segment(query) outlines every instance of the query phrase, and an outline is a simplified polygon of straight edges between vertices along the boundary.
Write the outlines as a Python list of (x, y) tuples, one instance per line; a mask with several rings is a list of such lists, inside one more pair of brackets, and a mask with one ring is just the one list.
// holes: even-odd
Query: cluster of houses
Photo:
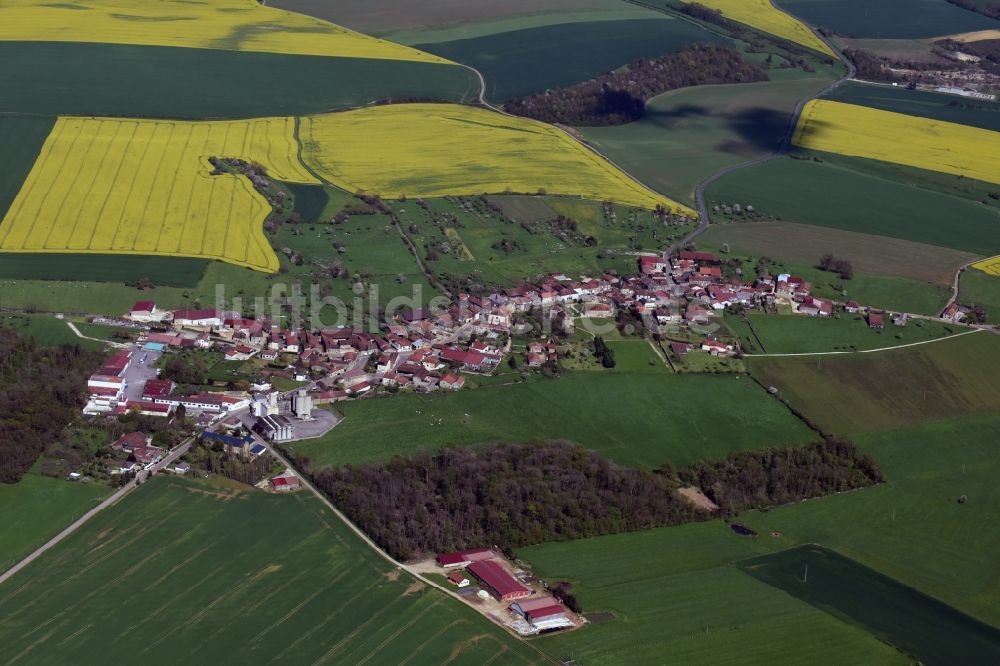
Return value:
[[(483, 296), (460, 294), (446, 310), (413, 309), (401, 313), (376, 333), (344, 327), (313, 331), (283, 328), (264, 318), (254, 319), (212, 309), (161, 311), (153, 301), (138, 301), (124, 319), (152, 328), (138, 338), (144, 350), (161, 351), (189, 348), (219, 348), (229, 360), (259, 359), (287, 363), (296, 381), (309, 382), (309, 396), (314, 405), (362, 397), (378, 386), (423, 392), (463, 389), (467, 373), (492, 373), (511, 350), (511, 336), (523, 331), (517, 315), (541, 308), (547, 321), (568, 331), (576, 318), (611, 318), (622, 312), (629, 313), (655, 334), (664, 336), (677, 356), (697, 350), (714, 356), (731, 356), (740, 352), (737, 343), (721, 340), (702, 327), (729, 307), (766, 308), (784, 304), (797, 314), (820, 317), (833, 315), (835, 302), (813, 296), (810, 282), (790, 274), (761, 274), (750, 285), (724, 270), (722, 258), (707, 252), (683, 251), (670, 255), (640, 256), (637, 273), (623, 276), (611, 273), (574, 280), (558, 272)], [(89, 381), (92, 412), (138, 409), (144, 413), (166, 416), (182, 404), (187, 410), (219, 416), (250, 406), (255, 398), (246, 392), (176, 395), (169, 380), (147, 380), (140, 396), (124, 398), (121, 371), (130, 351), (117, 353)], [(533, 369), (558, 362), (558, 349), (548, 340), (533, 340), (528, 343), (526, 364)], [(881, 328), (883, 315), (848, 300), (843, 309), (867, 315), (870, 327)], [(283, 424), (277, 420), (267, 426), (281, 439)], [(959, 309), (944, 315), (956, 320), (963, 315)], [(254, 383), (253, 393), (271, 389)], [(905, 315), (894, 323), (905, 325)]]
[(127, 456), (119, 464), (116, 471), (120, 473), (131, 473), (146, 468), (160, 461), (167, 452), (164, 448), (152, 445), (152, 436), (142, 432), (136, 431), (124, 435), (112, 443), (112, 449)]
[[(476, 549), (439, 554), (436, 558), (436, 563), (446, 571), (449, 582), (468, 593), (475, 591), (482, 599), (491, 598), (503, 605), (508, 613), (508, 617), (500, 619), (524, 636), (577, 626), (572, 614), (561, 601), (546, 593), (536, 591), (526, 585), (514, 574), (509, 571), (506, 561), (491, 548)], [(473, 589), (469, 576), (476, 582), (477, 589)], [(520, 577), (529, 578), (523, 571)]]

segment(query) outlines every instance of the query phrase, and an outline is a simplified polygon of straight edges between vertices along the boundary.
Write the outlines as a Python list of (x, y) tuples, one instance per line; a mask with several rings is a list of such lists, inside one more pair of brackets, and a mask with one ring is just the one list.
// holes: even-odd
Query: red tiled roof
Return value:
[(155, 301), (137, 301), (132, 307), (131, 312), (152, 312), (155, 308)]

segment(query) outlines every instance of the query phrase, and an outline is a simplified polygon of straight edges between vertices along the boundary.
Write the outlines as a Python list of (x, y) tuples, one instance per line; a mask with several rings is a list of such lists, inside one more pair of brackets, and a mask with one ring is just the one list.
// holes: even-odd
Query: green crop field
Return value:
[[(710, 204), (729, 203), (751, 204), (759, 211), (782, 220), (892, 237), (986, 255), (1000, 253), (1000, 234), (995, 233), (1000, 219), (1000, 207), (988, 206), (955, 194), (947, 194), (928, 188), (950, 184), (975, 190), (977, 186), (974, 182), (914, 169), (892, 168), (877, 162), (857, 158), (833, 159), (824, 153), (822, 162), (783, 158), (727, 175), (708, 188), (707, 197)], [(892, 177), (910, 178), (904, 183)], [(858, 169), (869, 169), (873, 173), (864, 173)], [(957, 220), (945, 225), (943, 220)]]
[(697, 241), (700, 248), (720, 253), (727, 244), (731, 253), (761, 257), (808, 266), (815, 266), (821, 257), (828, 253), (850, 261), (856, 273), (872, 276), (886, 276), (903, 278), (914, 281), (929, 282), (950, 287), (957, 269), (981, 255), (927, 244), (827, 227), (785, 222), (757, 222), (751, 223), (713, 224)]
[(758, 351), (775, 354), (870, 350), (938, 339), (968, 330), (957, 326), (950, 326), (934, 321), (910, 320), (905, 327), (894, 326), (891, 322), (883, 329), (871, 329), (863, 316), (842, 313), (835, 317), (814, 317), (799, 315), (771, 315), (750, 313), (747, 317), (755, 335), (751, 340), (763, 345), (764, 349)]
[(980, 305), (986, 308), (989, 324), (1000, 324), (1000, 277), (987, 274), (978, 270), (971, 269), (964, 272), (960, 279), (960, 288), (959, 303)]
[[(888, 476), (888, 482), (877, 487), (738, 516), (738, 521), (758, 531), (757, 538), (739, 537), (719, 521), (527, 547), (517, 552), (545, 580), (568, 580), (586, 613), (613, 612), (615, 619), (566, 635), (546, 638), (535, 643), (557, 658), (576, 658), (589, 663), (619, 663), (625, 654), (631, 663), (661, 662), (666, 654), (679, 663), (781, 663), (789, 660), (838, 663), (911, 663), (909, 659), (869, 635), (857, 622), (845, 622), (783, 593), (779, 605), (772, 589), (762, 589), (732, 566), (746, 559), (816, 542), (896, 580), (890, 586), (908, 585), (990, 625), (1000, 622), (994, 558), (1000, 533), (990, 527), (1000, 499), (994, 480), (999, 470), (995, 433), (1000, 417), (995, 414), (963, 417), (864, 435), (855, 442), (876, 458)], [(889, 600), (877, 599), (871, 606), (884, 611)], [(969, 496), (966, 505), (955, 501), (962, 494)], [(810, 567), (810, 579), (824, 574)]]
[(668, 459), (681, 466), (697, 459), (719, 458), (733, 451), (764, 446), (806, 444), (815, 435), (747, 377), (728, 375), (668, 375), (657, 372), (576, 372), (559, 379), (467, 390), (449, 395), (405, 395), (337, 404), (346, 419), (323, 438), (291, 444), (293, 452), (309, 457), (313, 468), (389, 458), (395, 454), (410, 454), (423, 447), (503, 441), (524, 442), (533, 439), (561, 438), (572, 440), (601, 453), (622, 464), (656, 467)]
[(27, 473), (17, 484), (0, 484), (0, 505), (4, 510), (4, 520), (0, 522), (0, 572), (7, 569), (90, 509), (111, 492), (107, 486), (92, 483), (84, 484)]
[(507, 0), (501, 3), (469, 2), (465, 0), (427, 0), (418, 4), (403, 0), (368, 0), (364, 2), (330, 2), (326, 0), (276, 0), (273, 6), (317, 17), (365, 33), (386, 37), (392, 41), (408, 44), (417, 43), (412, 39), (406, 40), (398, 33), (415, 31), (419, 34), (424, 31), (442, 28), (450, 30), (479, 30), (481, 23), (490, 26), (497, 22), (534, 22), (547, 20), (551, 23), (562, 22), (564, 14), (575, 15), (596, 15), (623, 13), (622, 3), (618, 0)]
[[(1000, 413), (949, 418), (855, 437), (856, 444), (876, 459), (889, 481), (878, 487), (740, 516), (739, 520), (762, 534), (778, 531), (782, 537), (773, 540), (783, 547), (817, 542), (983, 621), (1000, 626), (1000, 591), (994, 583), (996, 576), (995, 554), (1000, 546), (1000, 532), (993, 527), (993, 517), (1000, 508), (996, 479), (1000, 469), (1000, 449), (996, 437)], [(966, 504), (957, 500), (966, 495)]]
[(962, 9), (943, 0), (882, 0), (876, 3), (865, 0), (777, 0), (781, 8), (815, 26), (833, 29), (840, 34), (852, 37), (905, 38), (924, 38), (957, 33), (1000, 28), (1000, 22), (974, 12)]
[(827, 94), (822, 98), (841, 102), (855, 104), (915, 116), (978, 127), (1000, 132), (1000, 102), (962, 98), (947, 94), (943, 94), (920, 90), (909, 90), (905, 88), (848, 81)]
[(693, 43), (732, 43), (727, 40), (690, 22), (650, 12), (650, 18), (613, 21), (576, 22), (517, 30), (468, 39), (417, 44), (416, 48), (474, 67), (485, 76), (487, 98), (501, 102), (513, 96), (525, 95), (578, 83), (615, 69), (637, 58), (662, 56)]
[[(0, 70), (0, 111), (52, 115), (100, 115), (163, 118), (242, 118), (278, 115), (300, 115), (363, 105), (384, 98), (422, 97), (464, 102), (474, 100), (479, 88), (475, 74), (458, 66), (376, 59), (320, 57), (170, 47), (50, 42), (0, 42), (0, 60), (7, 65)], [(27, 85), (42, 80), (46, 85)]]
[(542, 661), (534, 649), (516, 641), (470, 609), (400, 573), (375, 554), (309, 493), (281, 496), (176, 478), (156, 478), (105, 512), (0, 587), (0, 637), (8, 657), (34, 663), (101, 663), (141, 660), (145, 663), (287, 661), (298, 663), (443, 663), (450, 660), (478, 665), (497, 658), (504, 664)]
[(47, 280), (73, 282), (117, 282), (122, 283), (146, 279), (155, 285), (173, 287), (195, 287), (203, 277), (209, 262), (205, 260), (160, 256), (81, 254), (58, 254), (0, 253), (0, 279)]
[(0, 150), (4, 156), (4, 166), (0, 173), (0, 220), (4, 217), (32, 168), (46, 139), (54, 124), (54, 119), (48, 118), (9, 116), (0, 115)]
[(579, 128), (588, 142), (648, 186), (680, 201), (693, 202), (696, 185), (712, 173), (727, 166), (744, 162), (775, 150), (784, 138), (792, 112), (798, 100), (817, 93), (830, 82), (828, 78), (817, 76), (813, 78), (733, 85), (711, 85), (675, 90), (656, 97), (647, 104), (645, 117), (633, 123), (612, 127)]
[(778, 387), (781, 396), (827, 431), (847, 434), (902, 426), (937, 418), (994, 411), (1000, 403), (1000, 337), (982, 332), (975, 332), (945, 340), (908, 348), (880, 352), (807, 357), (751, 358), (746, 360), (749, 370), (763, 385)]
[(793, 549), (740, 562), (739, 568), (752, 576), (849, 622), (860, 624), (880, 638), (927, 664), (993, 664), (1000, 660), (1000, 630), (975, 620), (936, 600), (856, 562), (819, 546), (802, 546)]
[(866, 663), (893, 664), (908, 663), (901, 655), (862, 630), (757, 581), (734, 568), (731, 562), (775, 549), (768, 537), (753, 539), (738, 537), (721, 521), (520, 548), (517, 555), (533, 566), (533, 570), (547, 580), (567, 580), (574, 584), (573, 592), (587, 613), (613, 612), (611, 621), (589, 625), (576, 632), (539, 639), (533, 643), (556, 658), (590, 664), (637, 664), (670, 663), (695, 664), (772, 664), (792, 661), (825, 664)]

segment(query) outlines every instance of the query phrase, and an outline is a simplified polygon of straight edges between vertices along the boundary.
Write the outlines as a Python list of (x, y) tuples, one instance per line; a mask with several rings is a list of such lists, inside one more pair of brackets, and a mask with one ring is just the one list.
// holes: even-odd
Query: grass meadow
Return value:
[(735, 561), (779, 548), (767, 538), (747, 539), (736, 536), (723, 522), (712, 522), (534, 546), (516, 552), (545, 580), (568, 580), (586, 613), (611, 612), (615, 618), (572, 633), (539, 638), (532, 643), (558, 659), (590, 664), (652, 663), (717, 664), (722, 663), (771, 664), (803, 659), (816, 664), (872, 663), (905, 664), (903, 656), (860, 629), (754, 579), (732, 566)]
[(828, 227), (787, 222), (715, 223), (698, 239), (698, 244), (706, 250), (719, 252), (727, 245), (731, 253), (756, 257), (769, 257), (775, 261), (814, 267), (826, 253), (851, 261), (854, 272), (868, 276), (886, 276), (950, 287), (957, 270), (979, 255), (938, 246)]
[[(969, 329), (957, 326), (951, 326), (934, 321), (912, 319), (903, 327), (894, 326), (890, 321), (884, 329), (871, 329), (863, 316), (843, 312), (834, 317), (813, 317), (802, 315), (776, 315), (751, 313), (746, 316), (753, 334), (749, 335), (745, 332), (740, 336), (746, 352), (780, 354), (869, 350), (934, 340), (964, 332)], [(747, 337), (752, 346), (746, 347)]]
[(960, 288), (959, 303), (980, 305), (986, 308), (989, 324), (1000, 324), (1000, 276), (988, 274), (981, 271), (972, 269), (964, 272), (960, 279)]
[(645, 117), (635, 122), (613, 127), (579, 127), (586, 141), (649, 186), (680, 201), (693, 203), (695, 189), (701, 180), (717, 170), (767, 154), (777, 149), (785, 136), (792, 112), (798, 100), (817, 93), (831, 80), (815, 74), (812, 78), (733, 85), (710, 85), (674, 90), (655, 97), (647, 103)]
[[(776, 540), (783, 546), (819, 543), (952, 606), (966, 614), (993, 625), (1000, 625), (1000, 591), (994, 583), (996, 574), (995, 554), (1000, 546), (1000, 533), (991, 520), (1000, 508), (1000, 495), (994, 482), (1000, 470), (1000, 450), (995, 435), (1000, 422), (998, 412), (951, 417), (854, 436), (855, 444), (873, 456), (888, 476), (888, 482), (878, 487), (740, 516), (740, 521), (764, 535), (777, 530), (782, 536)], [(969, 500), (963, 504), (958, 501), (964, 494)]]
[(0, 326), (7, 328), (27, 337), (31, 337), (39, 346), (77, 345), (86, 350), (101, 350), (105, 348), (104, 344), (96, 341), (84, 339), (76, 336), (68, 326), (66, 321), (57, 319), (53, 316), (42, 314), (20, 314), (10, 315), (0, 315)]
[(16, 484), (0, 484), (0, 505), (4, 508), (5, 518), (0, 524), (0, 572), (4, 571), (38, 547), (56, 533), (92, 508), (111, 492), (107, 486), (69, 482), (63, 479), (56, 479), (29, 472)]
[[(1000, 253), (1000, 236), (995, 232), (1000, 220), (1000, 206), (982, 205), (990, 190), (968, 180), (932, 172), (893, 166), (857, 158), (831, 158), (824, 155), (821, 162), (787, 157), (727, 175), (707, 188), (707, 199), (710, 204), (732, 203), (751, 204), (759, 211), (782, 221), (796, 222), (901, 239), (983, 255)], [(788, 197), (788, 191), (795, 191), (796, 197)], [(948, 219), (956, 223), (943, 224)]]
[(809, 545), (745, 561), (738, 564), (741, 570), (770, 585), (850, 623), (860, 624), (874, 635), (927, 664), (992, 664), (1000, 660), (1000, 630), (969, 617), (933, 598), (823, 547)]
[[(362, 106), (381, 99), (430, 98), (462, 103), (474, 100), (480, 83), (473, 72), (458, 66), (421, 62), (350, 57), (328, 57), (162, 46), (59, 42), (0, 42), (0, 60), (11, 65), (0, 69), (0, 112), (54, 115), (130, 116), (151, 118), (216, 119), (299, 115)], [(42, 79), (47, 85), (27, 85)]]
[[(666, 654), (683, 663), (779, 663), (807, 658), (810, 663), (912, 663), (911, 659), (869, 634), (860, 619), (838, 616), (756, 580), (741, 571), (743, 561), (808, 544), (819, 544), (878, 573), (865, 583), (886, 583), (864, 610), (893, 617), (896, 624), (923, 617), (925, 606), (899, 607), (891, 595), (879, 593), (906, 585), (989, 625), (999, 623), (994, 556), (1000, 535), (991, 523), (1000, 501), (995, 485), (998, 461), (995, 433), (1000, 417), (989, 414), (941, 420), (859, 436), (854, 442), (877, 459), (889, 478), (882, 486), (738, 516), (738, 521), (758, 531), (757, 538), (738, 537), (720, 521), (528, 547), (516, 553), (546, 580), (569, 580), (586, 613), (611, 611), (616, 618), (567, 635), (542, 638), (535, 643), (555, 657), (595, 663), (660, 663)], [(983, 638), (978, 624), (946, 663), (961, 661), (972, 641)], [(827, 584), (832, 573), (810, 566), (810, 581)], [(966, 505), (955, 501), (962, 494), (969, 496)], [(924, 663), (941, 663), (928, 657)]]
[(36, 663), (131, 661), (170, 664), (191, 660), (216, 662), (288, 660), (298, 663), (456, 663), (481, 664), (495, 658), (504, 663), (531, 663), (545, 660), (530, 646), (518, 642), (468, 608), (390, 567), (310, 494), (272, 495), (230, 484), (162, 477), (153, 478), (0, 587), (0, 637), (9, 657)]
[(778, 387), (781, 396), (827, 431), (848, 434), (900, 427), (940, 418), (995, 411), (1000, 403), (1000, 337), (982, 332), (974, 332), (946, 340), (904, 349), (881, 352), (828, 356), (746, 359), (747, 366), (753, 376), (764, 385)]
[[(465, 390), (449, 395), (404, 395), (337, 404), (345, 419), (326, 436), (289, 445), (294, 453), (310, 458), (312, 468), (387, 459), (396, 454), (410, 454), (422, 448), (434, 449), (448, 444), (467, 445), (490, 442), (524, 442), (534, 439), (569, 439), (594, 450), (621, 464), (656, 467), (668, 459), (680, 466), (699, 459), (716, 459), (734, 451), (774, 445), (796, 446), (814, 440), (814, 434), (748, 377), (729, 375), (666, 375), (648, 364), (648, 354), (636, 364), (644, 371), (574, 372), (557, 379)], [(628, 352), (623, 359), (626, 366), (635, 363)]]

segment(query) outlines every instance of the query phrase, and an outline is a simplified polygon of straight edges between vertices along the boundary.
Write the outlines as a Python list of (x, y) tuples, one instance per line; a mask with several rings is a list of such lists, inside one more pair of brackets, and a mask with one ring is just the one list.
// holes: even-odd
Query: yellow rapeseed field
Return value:
[(696, 0), (699, 4), (721, 11), (724, 16), (734, 21), (740, 22), (762, 31), (826, 54), (836, 57), (832, 50), (806, 25), (794, 17), (775, 7), (770, 0)]
[(305, 161), (324, 179), (348, 191), (372, 193), (391, 198), (400, 196), (423, 197), (513, 192), (573, 195), (596, 200), (610, 200), (649, 209), (661, 205), (694, 218), (695, 212), (648, 189), (555, 127), (528, 119), (507, 116), (478, 108), (448, 104), (397, 104), (302, 118), (299, 134)]
[(43, 146), (39, 158), (0, 225), (0, 250), (10, 252), (123, 253), (211, 258), (267, 272), (277, 271), (278, 261), (264, 235), (262, 225), (271, 207), (244, 176), (210, 175), (209, 157), (236, 157), (262, 164), (272, 176), (291, 182), (316, 183), (298, 160), (293, 118), (267, 118), (241, 121), (191, 122), (69, 117), (59, 119)]
[(445, 59), (407, 47), (358, 33), (315, 18), (265, 6), (254, 0), (0, 0), (0, 40), (92, 42), (219, 49), (322, 56), (337, 56), (449, 63)]
[(805, 106), (793, 136), (793, 144), (806, 148), (884, 161), (996, 183), (1000, 183), (1000, 133), (975, 127), (912, 116), (857, 105), (814, 99)]
[(991, 275), (1000, 277), (1000, 256), (995, 256), (973, 264), (973, 268), (977, 269)]

